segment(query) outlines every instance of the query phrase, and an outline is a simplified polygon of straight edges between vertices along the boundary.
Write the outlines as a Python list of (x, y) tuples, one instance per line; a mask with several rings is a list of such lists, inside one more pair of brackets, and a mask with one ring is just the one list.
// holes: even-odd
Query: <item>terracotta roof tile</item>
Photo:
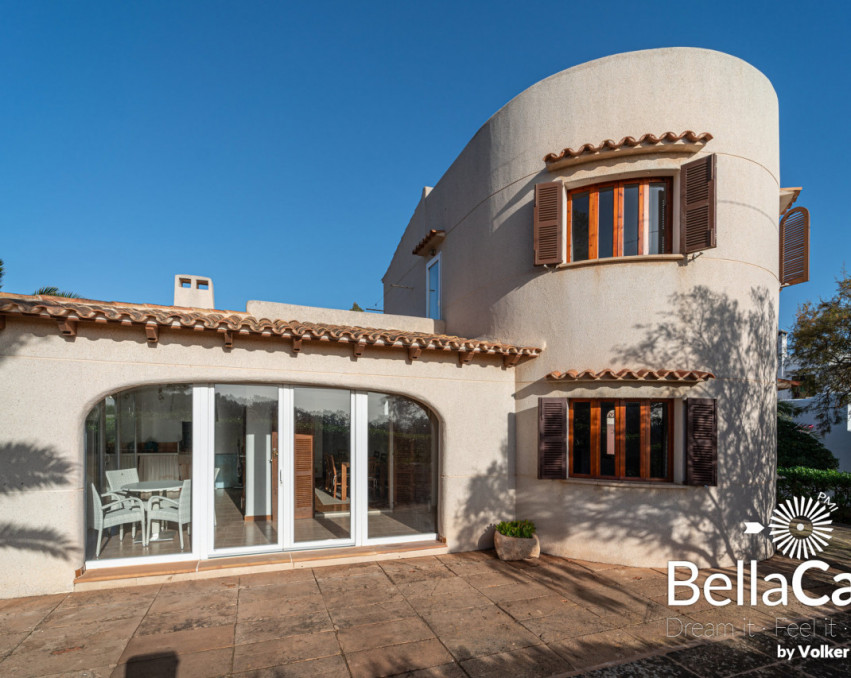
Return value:
[(616, 371), (608, 368), (598, 371), (589, 369), (581, 370), (569, 370), (565, 372), (554, 371), (547, 375), (547, 379), (557, 381), (582, 382), (641, 382), (664, 383), (697, 383), (710, 379), (714, 379), (715, 375), (709, 372), (693, 370), (671, 370), (663, 369), (657, 370), (639, 369), (635, 370), (623, 369)]
[(412, 254), (417, 255), (425, 256), (425, 250), (429, 248), (429, 246), (436, 246), (445, 240), (446, 234), (444, 230), (431, 229), (412, 251)]
[(627, 136), (616, 142), (610, 138), (597, 145), (587, 143), (575, 150), (571, 148), (565, 148), (561, 152), (548, 154), (544, 157), (544, 161), (551, 170), (553, 165), (563, 166), (570, 161), (577, 161), (583, 156), (593, 156), (609, 152), (615, 155), (627, 151), (633, 152), (649, 150), (668, 150), (667, 147), (674, 146), (669, 150), (676, 150), (676, 146), (695, 145), (703, 145), (714, 137), (709, 133), (698, 134), (690, 130), (686, 130), (680, 134), (668, 131), (658, 136), (648, 133), (637, 139), (631, 136)]
[(284, 337), (293, 340), (315, 340), (403, 349), (454, 351), (468, 358), (473, 354), (498, 355), (510, 359), (510, 365), (523, 358), (533, 358), (540, 354), (541, 349), (479, 339), (471, 339), (448, 335), (354, 326), (333, 325), (292, 320), (273, 320), (258, 318), (247, 313), (168, 306), (148, 305), (43, 296), (15, 295), (0, 292), (0, 315), (34, 316), (62, 321), (133, 325), (145, 327), (182, 328), (225, 333), (227, 343), (235, 334)]

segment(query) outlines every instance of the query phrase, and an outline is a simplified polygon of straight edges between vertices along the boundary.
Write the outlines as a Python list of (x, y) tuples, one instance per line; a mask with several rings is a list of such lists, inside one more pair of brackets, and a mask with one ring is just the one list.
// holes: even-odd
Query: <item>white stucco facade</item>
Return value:
[[(761, 73), (735, 57), (707, 50), (676, 48), (617, 55), (568, 69), (530, 87), (497, 112), (476, 134), (432, 190), (425, 190), (385, 274), (385, 316), (249, 301), (250, 320), (300, 321), (402, 333), (401, 339), (379, 339), (354, 354), (351, 340), (315, 336), (296, 351), (296, 335), (237, 331), (165, 323), (155, 332), (150, 320), (80, 318), (73, 337), (57, 332), (57, 317), (46, 311), (15, 311), (8, 298), (0, 341), (0, 458), (9, 472), (0, 496), (0, 514), (11, 527), (7, 544), (0, 544), (0, 597), (67, 591), (85, 562), (86, 510), (83, 442), (85, 417), (104, 396), (142, 384), (244, 384), (311, 385), (404, 395), (428, 407), (439, 423), (437, 530), (452, 551), (491, 548), (493, 523), (512, 518), (535, 520), (544, 552), (586, 560), (661, 567), (670, 559), (689, 559), (702, 566), (771, 555), (767, 538), (741, 534), (744, 520), (766, 521), (774, 502), (776, 329), (778, 298), (778, 103), (772, 86)], [(664, 399), (672, 402), (673, 482), (538, 478), (538, 398), (605, 399)], [(536, 183), (562, 181), (566, 189), (642, 177), (670, 177), (674, 235), (672, 252), (544, 267), (533, 264), (532, 230)], [(715, 154), (717, 247), (686, 257), (679, 255), (679, 183), (682, 164)], [(609, 156), (550, 172), (542, 158), (549, 153), (612, 139), (687, 130), (712, 134), (700, 150)], [(684, 485), (684, 404), (686, 398), (712, 398), (717, 402), (717, 486)], [(610, 369), (699, 370), (715, 376), (699, 383), (569, 383), (547, 379), (553, 371)], [(440, 257), (440, 319), (427, 319), (427, 268), (434, 255)], [(41, 482), (25, 460), (33, 452), (64, 469), (62, 482)], [(422, 256), (411, 252), (434, 229), (446, 237)], [(443, 336), (417, 354), (399, 348), (425, 335)], [(492, 342), (479, 351), (454, 336)], [(535, 347), (521, 356), (508, 347)], [(59, 536), (52, 548), (42, 541)]]

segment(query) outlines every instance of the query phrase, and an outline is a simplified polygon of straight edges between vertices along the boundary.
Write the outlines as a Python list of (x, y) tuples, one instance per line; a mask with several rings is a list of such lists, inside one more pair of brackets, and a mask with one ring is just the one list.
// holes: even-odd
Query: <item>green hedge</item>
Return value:
[(832, 470), (822, 470), (799, 466), (791, 468), (778, 468), (777, 491), (777, 501), (780, 503), (794, 497), (817, 497), (820, 492), (826, 493), (839, 508), (830, 515), (834, 522), (851, 523), (851, 473)]

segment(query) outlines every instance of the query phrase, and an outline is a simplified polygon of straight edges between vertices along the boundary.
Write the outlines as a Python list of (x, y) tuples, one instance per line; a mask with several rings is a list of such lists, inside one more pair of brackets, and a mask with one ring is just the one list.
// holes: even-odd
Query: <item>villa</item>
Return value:
[(215, 309), (213, 279), (179, 273), (172, 306), (0, 294), (0, 598), (68, 591), (96, 572), (204, 572), (251, 562), (294, 565), (293, 554), (369, 557), (416, 548), (424, 552), (491, 549), (493, 524), (512, 518), (535, 520), (544, 552), (592, 561), (658, 567), (675, 558), (710, 567), (773, 554), (768, 538), (743, 532), (744, 520), (766, 522), (775, 502), (777, 314), (780, 288), (808, 278), (809, 214), (793, 204), (801, 190), (780, 188), (778, 99), (768, 78), (736, 57), (704, 49), (670, 48), (614, 55), (559, 72), (521, 92), (483, 125), (434, 187), (425, 189), (384, 276), (384, 315), (249, 300), (245, 312)]

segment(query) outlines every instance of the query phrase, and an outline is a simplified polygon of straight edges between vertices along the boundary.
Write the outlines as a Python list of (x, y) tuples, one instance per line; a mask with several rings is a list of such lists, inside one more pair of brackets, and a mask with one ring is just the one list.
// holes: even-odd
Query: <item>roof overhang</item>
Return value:
[(779, 205), (779, 216), (782, 217), (792, 206), (796, 201), (803, 187), (780, 188)]
[(680, 134), (666, 132), (658, 136), (648, 133), (637, 139), (628, 135), (617, 142), (611, 139), (605, 140), (597, 145), (587, 143), (576, 149), (566, 148), (557, 153), (551, 153), (543, 158), (548, 171), (555, 171), (563, 168), (600, 160), (608, 160), (624, 156), (658, 153), (694, 153), (702, 149), (713, 137), (710, 133), (695, 133), (689, 129)]
[(446, 234), (444, 230), (438, 230), (432, 229), (418, 244), (411, 253), (418, 256), (428, 256), (432, 254), (432, 250), (441, 244), (445, 240)]
[(715, 375), (709, 372), (693, 370), (676, 370), (662, 369), (658, 370), (640, 369), (622, 369), (616, 371), (609, 368), (597, 371), (591, 369), (579, 370), (569, 370), (565, 372), (554, 371), (547, 375), (547, 379), (553, 381), (580, 383), (663, 383), (680, 385), (701, 383), (709, 379), (714, 379)]
[(374, 328), (258, 318), (247, 313), (168, 306), (143, 305), (126, 303), (0, 293), (0, 331), (4, 325), (6, 317), (16, 316), (47, 319), (57, 322), (60, 334), (67, 337), (76, 337), (78, 323), (97, 325), (118, 325), (136, 327), (145, 332), (148, 344), (158, 344), (161, 330), (191, 330), (195, 332), (214, 332), (222, 335), (224, 348), (231, 349), (237, 336), (243, 336), (289, 340), (295, 353), (299, 352), (306, 342), (326, 342), (351, 345), (355, 358), (362, 356), (365, 347), (378, 347), (405, 351), (410, 361), (439, 353), (456, 353), (460, 364), (468, 364), (476, 356), (501, 356), (506, 367), (516, 366), (522, 360), (538, 357), (542, 349), (480, 339), (470, 339), (449, 335)]

